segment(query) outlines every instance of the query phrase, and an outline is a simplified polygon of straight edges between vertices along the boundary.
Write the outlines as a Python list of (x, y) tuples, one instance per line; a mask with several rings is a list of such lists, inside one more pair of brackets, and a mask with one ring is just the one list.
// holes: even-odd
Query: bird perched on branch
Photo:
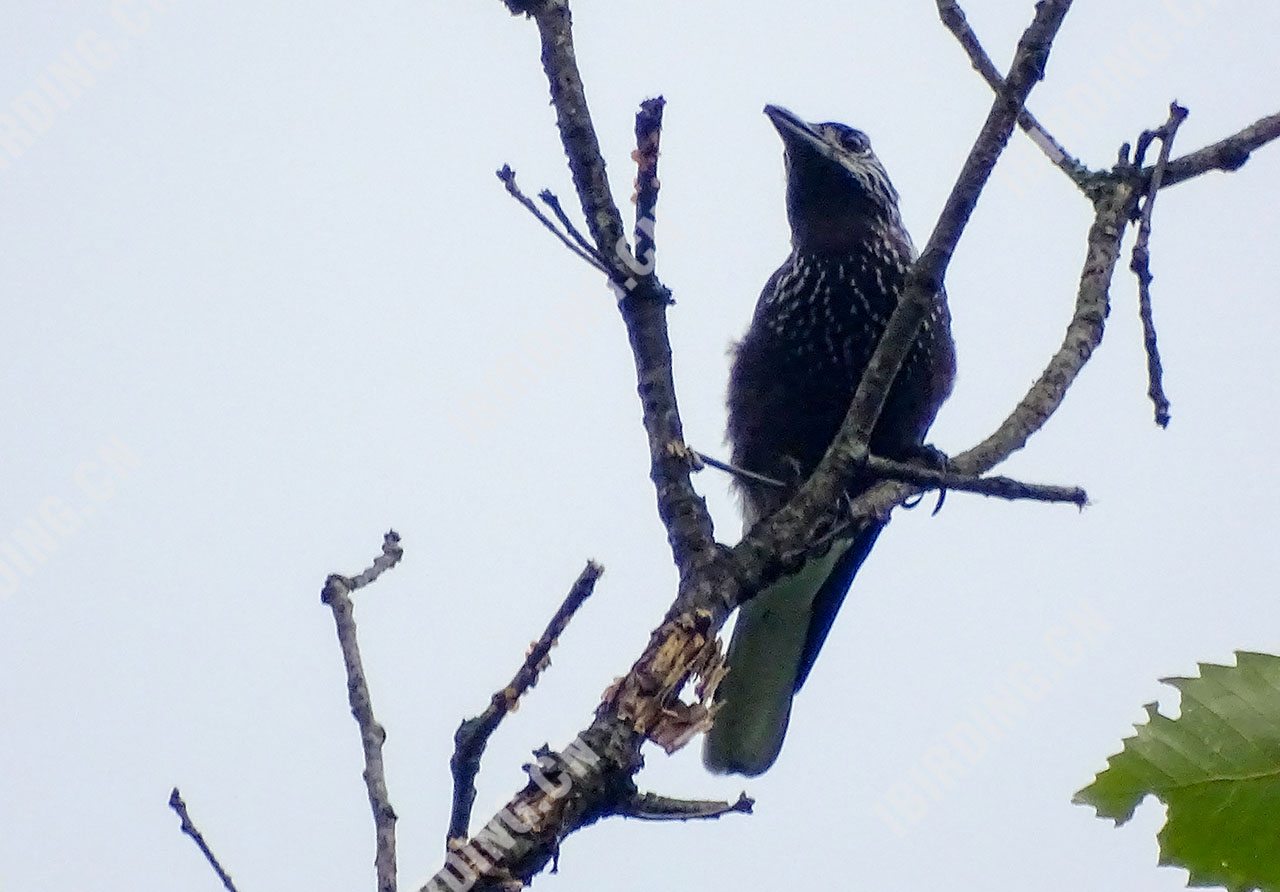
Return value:
[[(735, 350), (728, 392), (728, 437), (735, 466), (791, 485), (803, 482), (814, 470), (839, 429), (870, 358), (899, 299), (915, 250), (900, 218), (897, 193), (863, 132), (838, 123), (808, 124), (785, 109), (769, 105), (764, 110), (784, 141), (787, 181), (786, 205), (792, 236), (792, 253), (765, 285), (747, 333)], [(716, 695), (721, 704), (706, 742), (704, 761), (710, 770), (755, 775), (767, 770), (779, 754), (789, 719), (792, 696), (804, 682), (853, 579), (884, 525), (874, 522), (851, 538), (837, 539), (825, 553), (812, 555), (804, 567), (763, 591), (741, 608), (726, 659), (729, 670)], [(873, 454), (905, 460), (919, 453), (926, 432), (954, 382), (955, 358), (945, 294), (939, 293), (892, 387), (869, 444)], [(738, 478), (745, 528), (775, 512), (795, 490)], [(848, 489), (851, 496), (866, 489), (872, 481), (859, 479)]]

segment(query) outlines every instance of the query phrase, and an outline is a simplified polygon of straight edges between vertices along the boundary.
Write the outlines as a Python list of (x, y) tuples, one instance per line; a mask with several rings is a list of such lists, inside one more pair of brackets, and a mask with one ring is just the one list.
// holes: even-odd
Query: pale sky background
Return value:
[[(548, 186), (574, 205), (531, 26), (498, 3), (136, 3), (7, 4), (0, 12), (0, 122), (25, 122), (0, 145), (0, 256), (5, 344), (0, 360), (0, 757), (0, 890), (211, 890), (220, 886), (165, 804), (174, 784), (242, 890), (372, 889), (372, 827), (331, 618), (317, 598), (326, 573), (363, 569), (391, 526), (404, 536), (405, 562), (358, 598), (358, 618), (399, 821), (401, 888), (416, 888), (441, 862), (453, 730), (508, 679), (588, 556), (607, 566), (597, 592), (562, 639), (549, 673), (491, 743), (476, 810), (484, 819), (519, 786), (532, 747), (565, 744), (588, 720), (604, 688), (628, 667), (673, 595), (674, 574), (654, 506), (626, 336), (604, 285), (507, 197), (492, 172), (510, 162), (529, 194)], [(1153, 243), (1156, 311), (1175, 420), (1164, 433), (1151, 424), (1132, 275), (1117, 275), (1109, 336), (1062, 411), (1004, 472), (1089, 489), (1089, 510), (951, 496), (940, 516), (902, 511), (864, 570), (801, 697), (780, 763), (759, 780), (707, 776), (696, 744), (672, 758), (650, 750), (643, 788), (688, 797), (757, 797), (756, 815), (682, 826), (610, 820), (571, 837), (540, 890), (711, 890), (747, 888), (1177, 890), (1187, 875), (1155, 864), (1162, 808), (1152, 800), (1120, 831), (1070, 802), (1154, 700), (1177, 707), (1161, 676), (1194, 674), (1197, 661), (1230, 662), (1235, 648), (1280, 652), (1274, 529), (1280, 320), (1275, 281), (1280, 147), (1267, 147), (1237, 174), (1209, 176), (1162, 194)], [(760, 110), (767, 101), (866, 129), (902, 194), (907, 222), (922, 243), (991, 98), (926, 0), (793, 3), (583, 2), (576, 6), (579, 59), (620, 202), (630, 195), (633, 111), (645, 96), (665, 94), (658, 270), (677, 298), (671, 321), (686, 434), (693, 447), (721, 453), (727, 344), (742, 332), (762, 283), (787, 253), (780, 142)], [(1102, 167), (1176, 98), (1191, 110), (1177, 147), (1187, 152), (1280, 108), (1280, 6), (1270, 0), (1078, 2), (1030, 106), (1077, 154)], [(949, 275), (960, 381), (931, 438), (948, 452), (967, 448), (1005, 415), (1057, 344), (1074, 296), (1091, 209), (1020, 135), (979, 207)], [(1003, 65), (1032, 4), (971, 0), (970, 19)], [(984, 751), (940, 778), (937, 752), (964, 721), (999, 730)], [(739, 534), (724, 476), (699, 476), (725, 542)], [(94, 80), (75, 97), (46, 79), (69, 53)], [(31, 523), (47, 529), (53, 553), (30, 552)], [(1002, 725), (983, 704), (1013, 699)]]

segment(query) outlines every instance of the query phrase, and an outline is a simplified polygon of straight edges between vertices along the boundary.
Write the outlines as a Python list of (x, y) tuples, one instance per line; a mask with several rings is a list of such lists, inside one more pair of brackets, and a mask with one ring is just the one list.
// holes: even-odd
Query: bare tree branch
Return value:
[(1170, 161), (1166, 168), (1161, 182), (1164, 187), (1172, 186), (1213, 170), (1235, 171), (1246, 163), (1251, 153), (1262, 146), (1280, 137), (1280, 112), (1261, 119), (1233, 134), (1210, 145)]
[(541, 672), (549, 663), (549, 654), (571, 619), (593, 591), (596, 583), (603, 572), (603, 567), (593, 561), (588, 561), (563, 602), (538, 640), (532, 644), (525, 660), (509, 684), (493, 694), (489, 706), (479, 715), (463, 721), (455, 733), (455, 751), (450, 761), (454, 784), (453, 802), (446, 844), (447, 849), (459, 847), (467, 839), (470, 817), (476, 795), (475, 780), (480, 768), (480, 761), (489, 739), (506, 715), (517, 708), (520, 699), (527, 690), (535, 685)]
[(186, 805), (177, 787), (172, 790), (168, 805), (180, 816), (181, 832), (192, 838), (228, 892), (237, 892), (235, 885), (218, 860), (189, 816)]
[[(1170, 405), (1163, 388), (1163, 368), (1158, 349), (1150, 295), (1150, 221), (1156, 193), (1163, 185), (1171, 185), (1213, 169), (1232, 171), (1243, 165), (1253, 150), (1280, 135), (1280, 115), (1264, 118), (1234, 135), (1173, 162), (1169, 160), (1172, 137), (1188, 112), (1173, 102), (1170, 120), (1158, 130), (1143, 132), (1132, 164), (1142, 166), (1146, 144), (1156, 137), (1161, 138), (1162, 148), (1156, 165), (1144, 171), (1148, 185), (1141, 207), (1139, 231), (1130, 266), (1139, 281), (1139, 313), (1143, 328), (1148, 370), (1148, 395), (1153, 404), (1156, 423), (1162, 427), (1168, 426)], [(1090, 170), (1067, 152), (1025, 108), (1019, 115), (1018, 122), (1045, 154), (1087, 194), (1097, 199), (1096, 191), (1106, 175)], [(994, 90), (1001, 91), (1004, 83), (955, 0), (936, 0), (940, 16), (965, 50), (974, 66)], [(1122, 150), (1122, 164), (1127, 162), (1128, 146)]]
[(398, 534), (393, 530), (385, 535), (381, 554), (369, 568), (350, 578), (334, 574), (329, 576), (322, 591), (321, 600), (332, 608), (347, 675), (348, 695), (352, 713), (359, 727), (365, 763), (364, 778), (375, 824), (375, 867), (379, 892), (396, 892), (396, 855), (395, 824), (397, 817), (389, 799), (382, 749), (387, 734), (375, 718), (358, 645), (351, 593), (372, 583), (386, 570), (396, 565), (403, 556)]
[(1109, 307), (1109, 286), (1118, 259), (1125, 226), (1136, 200), (1135, 187), (1127, 181), (1118, 181), (1097, 205), (1095, 219), (1088, 234), (1086, 259), (1078, 289), (1075, 310), (1066, 330), (1062, 344), (1040, 376), (1014, 410), (987, 439), (953, 459), (952, 466), (961, 473), (983, 473), (1023, 447), (1030, 436), (1039, 429), (1060, 406), (1069, 388), (1101, 340)]
[(1155, 131), (1144, 131), (1135, 148), (1134, 164), (1141, 165), (1147, 144), (1154, 138), (1160, 138), (1161, 144), (1158, 160), (1150, 176), (1146, 192), (1142, 200), (1137, 239), (1132, 254), (1130, 268), (1137, 277), (1139, 289), (1139, 313), (1143, 328), (1148, 370), (1148, 395), (1153, 404), (1156, 424), (1166, 428), (1170, 420), (1170, 404), (1163, 388), (1163, 369), (1159, 353), (1150, 292), (1151, 281), (1149, 245), (1153, 207), (1168, 163), (1174, 137), (1178, 128), (1189, 112), (1175, 102), (1170, 105), (1170, 116), (1167, 122)]
[(918, 484), (930, 489), (965, 492), (1008, 500), (1029, 500), (1050, 503), (1067, 503), (1083, 509), (1088, 503), (1088, 496), (1084, 489), (1078, 487), (1030, 483), (1003, 476), (978, 476), (958, 473), (950, 469), (939, 470), (872, 456), (867, 465), (867, 470), (876, 476)]
[[(655, 485), (659, 515), (667, 528), (675, 562), (683, 574), (689, 567), (722, 559), (713, 537), (713, 524), (703, 501), (692, 485), (689, 455), (684, 440), (675, 391), (666, 314), (671, 295), (648, 266), (636, 258), (627, 242), (621, 216), (613, 198), (574, 52), (570, 13), (567, 0), (539, 0), (507, 6), (530, 15), (538, 26), (542, 48), (542, 61), (556, 112), (558, 129), (590, 234), (612, 271), (611, 278), (632, 348), (645, 427), (650, 447), (651, 476)], [(656, 156), (651, 167), (656, 183)]]
[[(1241, 168), (1253, 151), (1280, 136), (1280, 113), (1260, 119), (1242, 130), (1211, 145), (1169, 162), (1162, 180), (1162, 186), (1171, 186), (1212, 170), (1233, 171)], [(941, 20), (952, 32), (970, 59), (973, 66), (996, 93), (1003, 89), (1004, 80), (969, 25), (966, 17), (957, 0), (936, 0)], [(1018, 123), (1049, 159), (1085, 191), (1103, 174), (1088, 168), (1062, 146), (1030, 112), (1023, 108), (1018, 117)], [(1148, 177), (1153, 169), (1147, 168)]]
[(519, 6), (537, 23), (542, 47), (542, 61), (557, 118), (557, 125), (574, 184), (585, 216), (589, 232), (602, 256), (616, 260), (626, 241), (621, 216), (612, 194), (596, 132), (588, 107), (584, 86), (577, 65), (573, 42), (571, 14), (567, 0), (531, 0)]

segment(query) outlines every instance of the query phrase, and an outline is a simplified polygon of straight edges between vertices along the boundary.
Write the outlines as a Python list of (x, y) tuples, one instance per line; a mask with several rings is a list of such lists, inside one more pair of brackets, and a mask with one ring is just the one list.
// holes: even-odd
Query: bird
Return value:
[[(733, 482), (742, 503), (744, 532), (782, 506), (816, 467), (840, 428), (860, 380), (899, 299), (916, 252), (901, 219), (898, 194), (864, 132), (836, 122), (807, 123), (785, 108), (769, 105), (763, 110), (783, 140), (786, 175), (786, 208), (791, 234), (791, 254), (766, 282), (745, 335), (733, 348), (727, 398), (727, 435), (734, 467), (786, 484), (782, 487), (738, 474)], [(704, 765), (713, 772), (756, 776), (767, 770), (779, 755), (789, 721), (793, 696), (804, 683), (855, 576), (885, 525), (875, 520), (853, 536), (834, 540), (823, 554), (811, 554), (801, 568), (763, 590), (741, 607), (725, 658), (728, 671), (717, 688), (713, 723), (704, 744)], [(932, 304), (895, 381), (868, 444), (873, 455), (906, 460), (930, 454), (923, 440), (955, 380), (955, 352), (945, 291), (932, 295)], [(852, 498), (874, 481), (860, 476), (846, 490)]]

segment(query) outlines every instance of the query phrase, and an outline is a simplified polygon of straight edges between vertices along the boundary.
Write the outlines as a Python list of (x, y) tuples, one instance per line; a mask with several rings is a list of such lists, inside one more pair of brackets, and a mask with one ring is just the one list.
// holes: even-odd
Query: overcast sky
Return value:
[[(417, 888), (441, 861), (453, 730), (508, 679), (589, 556), (607, 567), (594, 597), (562, 638), (549, 673), (492, 741), (481, 778), (476, 816), (485, 818), (517, 788), (532, 747), (565, 744), (589, 719), (603, 689), (628, 667), (673, 596), (674, 572), (654, 508), (627, 340), (606, 287), (507, 197), (492, 172), (510, 162), (528, 193), (549, 186), (574, 205), (538, 59), (536, 31), (497, 2), (282, 2), (246, 6), (137, 2), (6, 4), (0, 15), (0, 264), (5, 340), (0, 366), (0, 816), (0, 890), (212, 890), (219, 886), (165, 804), (175, 783), (242, 890), (372, 889), (372, 827), (331, 617), (317, 600), (325, 574), (363, 569), (391, 526), (404, 536), (405, 562), (359, 597), (357, 614), (399, 822), (401, 888)], [(1155, 866), (1162, 807), (1151, 800), (1119, 831), (1071, 801), (1155, 699), (1177, 709), (1162, 676), (1194, 674), (1197, 661), (1231, 662), (1233, 649), (1280, 650), (1275, 592), (1276, 441), (1280, 147), (1266, 147), (1239, 173), (1211, 175), (1161, 194), (1152, 245), (1156, 312), (1174, 418), (1167, 432), (1152, 425), (1132, 276), (1117, 275), (1108, 337), (1060, 413), (1003, 471), (1029, 479), (1086, 486), (1089, 510), (950, 496), (942, 513), (900, 512), (865, 567), (798, 702), (781, 760), (761, 779), (716, 778), (702, 771), (697, 744), (671, 758), (651, 749), (641, 786), (672, 796), (757, 798), (756, 815), (682, 826), (611, 820), (573, 836), (539, 889), (710, 890), (772, 886), (900, 889), (1179, 890), (1186, 873)], [(922, 243), (991, 99), (926, 0), (786, 3), (583, 2), (576, 6), (578, 55), (619, 201), (630, 210), (633, 110), (648, 95), (667, 97), (658, 217), (659, 273), (677, 296), (671, 322), (686, 435), (693, 447), (722, 455), (727, 344), (742, 332), (763, 282), (788, 252), (780, 142), (760, 109), (767, 102), (866, 129), (903, 197), (905, 220)], [(1030, 105), (1071, 149), (1099, 167), (1178, 100), (1191, 110), (1177, 147), (1188, 152), (1280, 108), (1280, 6), (1269, 0), (1078, 2)], [(931, 437), (948, 452), (969, 447), (1007, 413), (1061, 339), (1082, 261), (1089, 204), (1019, 135), (981, 203), (947, 278), (959, 352), (959, 382)], [(971, 0), (969, 18), (1003, 65), (1033, 4)], [(726, 543), (740, 531), (723, 475), (698, 476)], [(964, 727), (986, 728), (965, 759), (947, 758)]]

